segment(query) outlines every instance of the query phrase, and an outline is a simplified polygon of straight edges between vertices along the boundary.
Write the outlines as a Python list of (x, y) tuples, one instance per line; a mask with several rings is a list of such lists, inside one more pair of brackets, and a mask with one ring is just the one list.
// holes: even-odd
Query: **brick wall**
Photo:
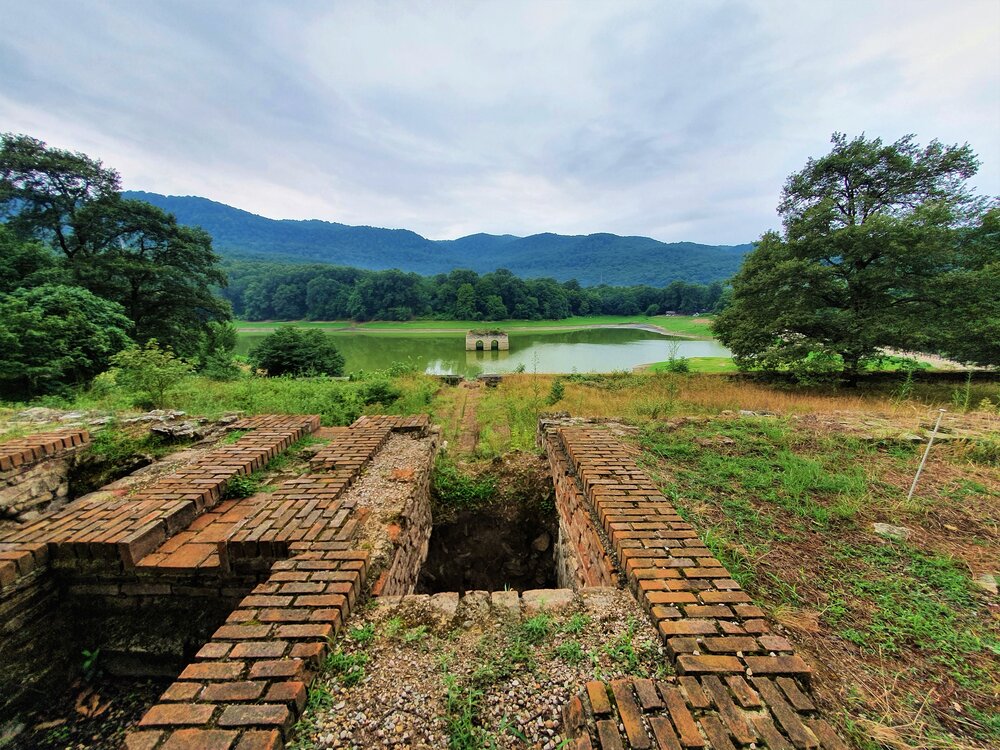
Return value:
[(42, 433), (0, 443), (0, 516), (20, 520), (27, 514), (37, 513), (66, 498), (68, 494), (68, 475), (77, 454), (89, 444), (90, 437), (86, 430), (69, 429), (54, 432)]
[(250, 575), (264, 561), (270, 567), (265, 579), (242, 600), (125, 740), (128, 750), (207, 747), (223, 749), (281, 748), (303, 707), (311, 679), (357, 601), (368, 591), (412, 590), (430, 531), (429, 488), (436, 438), (430, 439), (425, 461), (416, 469), (406, 499), (387, 528), (374, 528), (376, 551), (386, 541), (391, 552), (386, 563), (372, 567), (372, 552), (354, 548), (365, 516), (348, 491), (394, 431), (426, 434), (428, 418), (366, 417), (354, 428), (329, 430), (333, 440), (319, 452), (310, 473), (287, 481), (261, 500), (217, 542), (218, 566), (234, 575)]
[(556, 435), (546, 433), (543, 429), (539, 434), (539, 441), (546, 450), (555, 491), (555, 500), (559, 521), (559, 533), (556, 552), (558, 586), (565, 588), (580, 588), (614, 586), (618, 584), (619, 577), (615, 570), (614, 562), (606, 550), (591, 514), (590, 506), (584, 496), (573, 468)]

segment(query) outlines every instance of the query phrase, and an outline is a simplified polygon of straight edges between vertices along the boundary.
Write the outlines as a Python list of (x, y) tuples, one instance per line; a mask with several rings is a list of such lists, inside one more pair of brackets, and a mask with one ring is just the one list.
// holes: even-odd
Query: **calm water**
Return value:
[[(646, 330), (617, 328), (551, 332), (513, 331), (510, 335), (510, 351), (466, 352), (464, 346), (464, 331), (447, 334), (425, 335), (345, 333), (332, 335), (345, 358), (347, 371), (382, 369), (397, 361), (412, 361), (429, 373), (475, 375), (482, 373), (508, 372), (523, 364), (528, 372), (553, 373), (586, 372), (607, 372), (630, 369), (637, 365), (668, 359), (672, 346), (677, 346), (677, 355), (686, 357), (729, 356), (730, 351), (716, 341), (701, 341), (671, 338)], [(250, 333), (240, 335), (237, 351), (244, 354), (266, 334)]]

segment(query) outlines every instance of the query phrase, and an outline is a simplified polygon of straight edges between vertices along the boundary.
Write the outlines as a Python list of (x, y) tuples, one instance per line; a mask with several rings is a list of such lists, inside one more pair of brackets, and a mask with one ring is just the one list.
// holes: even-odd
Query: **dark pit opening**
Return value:
[(554, 552), (557, 532), (555, 519), (525, 518), (508, 518), (502, 509), (487, 507), (459, 512), (452, 521), (434, 525), (427, 558), (421, 570), (416, 589), (416, 593), (431, 593), (476, 590), (494, 591), (508, 589), (519, 591), (557, 586)]
[(427, 594), (474, 590), (499, 591), (507, 589), (519, 591), (557, 587), (558, 520), (554, 504), (554, 493), (547, 465), (542, 461), (524, 455), (498, 461), (476, 477), (475, 482), (490, 482), (495, 490), (471, 507), (458, 508), (439, 492), (437, 483), (432, 493), (433, 526), (427, 556), (421, 570), (414, 592)]

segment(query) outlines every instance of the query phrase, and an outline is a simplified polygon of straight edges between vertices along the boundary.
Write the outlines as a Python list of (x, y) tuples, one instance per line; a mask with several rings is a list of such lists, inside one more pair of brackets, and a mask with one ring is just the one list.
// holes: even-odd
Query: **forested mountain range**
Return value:
[(662, 286), (674, 281), (708, 283), (733, 276), (752, 245), (714, 246), (687, 242), (665, 243), (646, 237), (613, 235), (605, 233), (575, 236), (546, 233), (528, 236), (474, 234), (454, 240), (429, 240), (410, 230), (355, 226), (317, 220), (273, 220), (200, 197), (163, 195), (132, 190), (123, 197), (147, 201), (175, 215), (182, 224), (202, 226), (213, 238), (215, 250), (224, 256), (286, 261), (320, 262), (376, 270), (396, 268), (428, 275), (464, 268), (484, 273), (505, 267), (521, 278), (550, 277), (562, 281), (575, 279), (585, 286), (600, 284), (622, 285), (645, 284)]

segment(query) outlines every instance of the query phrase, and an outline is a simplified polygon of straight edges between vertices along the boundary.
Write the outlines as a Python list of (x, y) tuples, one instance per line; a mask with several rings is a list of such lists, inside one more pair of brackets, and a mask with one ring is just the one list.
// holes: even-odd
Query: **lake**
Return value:
[[(523, 365), (526, 371), (544, 373), (603, 372), (629, 370), (638, 365), (666, 360), (675, 346), (677, 357), (729, 357), (730, 351), (715, 340), (692, 340), (669, 337), (648, 330), (624, 328), (593, 328), (573, 331), (547, 331), (515, 330), (510, 333), (510, 351), (465, 351), (464, 331), (435, 334), (330, 332), (346, 361), (346, 372), (381, 369), (399, 361), (411, 361), (428, 373), (473, 376), (480, 374), (509, 372)], [(240, 333), (236, 351), (244, 355), (265, 333)]]

